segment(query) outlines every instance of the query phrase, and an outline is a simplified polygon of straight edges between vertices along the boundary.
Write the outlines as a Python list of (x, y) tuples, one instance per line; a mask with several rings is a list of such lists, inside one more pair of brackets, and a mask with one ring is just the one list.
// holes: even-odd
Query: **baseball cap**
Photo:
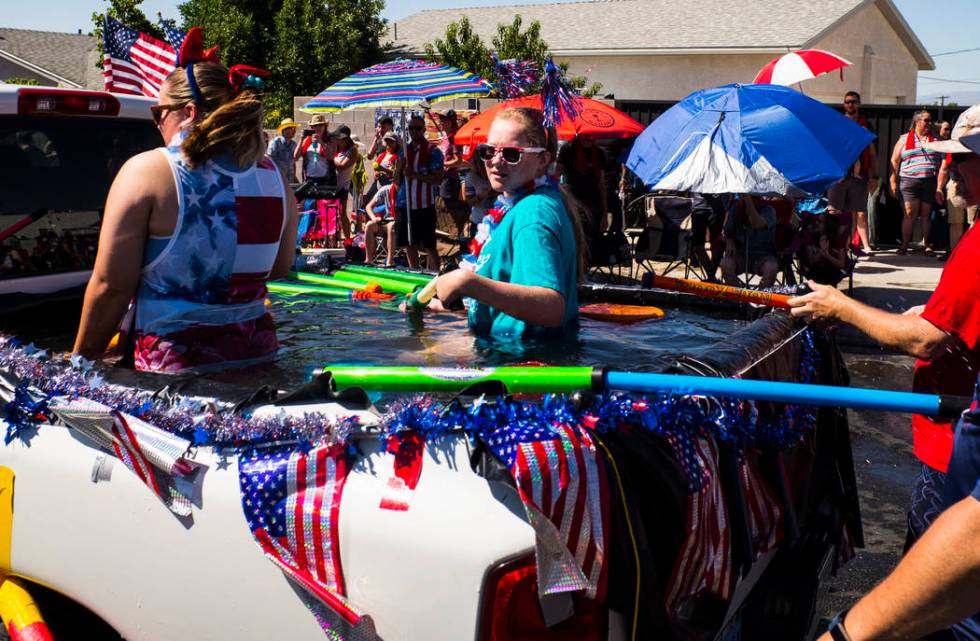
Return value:
[(950, 139), (945, 141), (936, 141), (928, 143), (924, 146), (931, 151), (947, 153), (971, 153), (980, 154), (980, 102), (962, 113), (957, 120), (952, 130)]

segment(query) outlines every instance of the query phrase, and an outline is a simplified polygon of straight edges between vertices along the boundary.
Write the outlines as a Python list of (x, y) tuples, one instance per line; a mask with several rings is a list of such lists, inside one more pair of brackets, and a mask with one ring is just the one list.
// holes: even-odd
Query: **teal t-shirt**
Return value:
[(576, 249), (574, 233), (560, 191), (551, 187), (540, 187), (531, 194), (523, 198), (508, 212), (481, 251), (477, 261), (476, 274), (498, 281), (530, 286), (544, 287), (557, 291), (565, 298), (565, 313), (562, 327), (554, 328), (530, 325), (473, 299), (467, 299), (469, 327), (476, 333), (526, 338), (535, 338), (561, 335), (569, 328), (574, 326), (578, 315)]

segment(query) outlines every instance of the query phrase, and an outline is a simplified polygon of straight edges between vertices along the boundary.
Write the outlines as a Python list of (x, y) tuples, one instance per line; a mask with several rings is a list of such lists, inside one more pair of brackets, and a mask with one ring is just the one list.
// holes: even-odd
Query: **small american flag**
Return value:
[(106, 15), (103, 29), (104, 43), (104, 89), (110, 92), (158, 97), (163, 82), (176, 65), (177, 56), (173, 46), (130, 28)]
[(539, 590), (542, 595), (582, 590), (591, 598), (603, 596), (606, 578), (605, 563), (609, 526), (609, 494), (603, 466), (597, 456), (596, 447), (586, 429), (561, 425), (554, 428), (560, 438), (520, 443), (516, 448), (512, 472), (530, 521), (536, 532), (536, 550)]
[(749, 457), (754, 453), (746, 451), (739, 466), (739, 477), (742, 490), (745, 498), (753, 550), (755, 554), (760, 555), (772, 550), (783, 537), (783, 511), (778, 500), (774, 497), (770, 488), (759, 472), (757, 464)]
[(666, 438), (687, 477), (689, 488), (685, 525), (687, 534), (675, 563), (667, 588), (666, 604), (668, 612), (674, 617), (680, 612), (686, 599), (707, 591), (727, 601), (731, 597), (732, 582), (730, 528), (727, 509), (719, 480), (718, 451), (711, 437), (695, 435), (669, 433)]
[(305, 453), (287, 448), (257, 448), (241, 454), (239, 461), (241, 498), (244, 514), (255, 539), (267, 557), (289, 577), (326, 607), (315, 609), (332, 638), (351, 640), (377, 639), (370, 617), (364, 616), (350, 605), (344, 597), (344, 581), (340, 563), (339, 517), (342, 494), (349, 468), (345, 446), (325, 446), (314, 448)]

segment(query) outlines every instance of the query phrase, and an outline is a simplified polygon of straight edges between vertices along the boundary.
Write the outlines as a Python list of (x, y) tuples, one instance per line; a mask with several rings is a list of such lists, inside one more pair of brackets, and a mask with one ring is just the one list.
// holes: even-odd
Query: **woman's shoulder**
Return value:
[(539, 188), (521, 200), (514, 208), (515, 218), (515, 225), (524, 225), (534, 223), (550, 226), (562, 223), (565, 212), (565, 207), (563, 198), (560, 191), (551, 185)]

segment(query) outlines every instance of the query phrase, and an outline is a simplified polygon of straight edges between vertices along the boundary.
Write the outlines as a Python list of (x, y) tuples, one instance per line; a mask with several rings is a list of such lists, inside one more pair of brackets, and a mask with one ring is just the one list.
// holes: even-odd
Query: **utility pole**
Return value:
[(938, 97), (939, 103), (938, 121), (941, 122), (943, 121), (943, 113), (945, 102), (949, 97), (949, 96), (942, 95)]

